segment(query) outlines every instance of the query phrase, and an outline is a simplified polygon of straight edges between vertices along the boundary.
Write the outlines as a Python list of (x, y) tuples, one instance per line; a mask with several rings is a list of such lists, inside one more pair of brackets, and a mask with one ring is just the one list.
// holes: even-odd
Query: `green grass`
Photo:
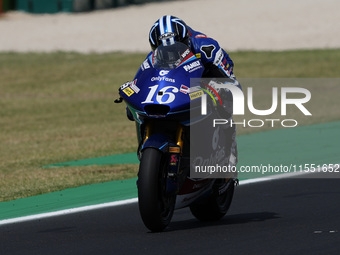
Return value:
[[(40, 166), (60, 162), (136, 151), (136, 140), (134, 124), (126, 119), (124, 104), (113, 104), (119, 86), (129, 80), (133, 79), (134, 75), (144, 58), (145, 54), (112, 53), (108, 54), (82, 54), (58, 52), (50, 54), (29, 53), (25, 54), (9, 53), (0, 53), (0, 202), (88, 184), (126, 178), (135, 177), (138, 166), (134, 165), (43, 168)], [(265, 52), (236, 52), (230, 54), (235, 63), (235, 72), (238, 78), (247, 77), (259, 78), (264, 77), (322, 77), (326, 78), (339, 77), (340, 63), (340, 50), (318, 50), (312, 51)], [(321, 84), (315, 84), (311, 86), (314, 104), (308, 105), (313, 113), (313, 119), (302, 119), (302, 124), (307, 124), (338, 120), (340, 116), (338, 106), (339, 85), (329, 84), (325, 87)], [(254, 100), (256, 102), (264, 96), (259, 91)], [(240, 129), (240, 134), (253, 131)], [(323, 110), (328, 109), (327, 115)], [(265, 105), (271, 104), (265, 101)]]

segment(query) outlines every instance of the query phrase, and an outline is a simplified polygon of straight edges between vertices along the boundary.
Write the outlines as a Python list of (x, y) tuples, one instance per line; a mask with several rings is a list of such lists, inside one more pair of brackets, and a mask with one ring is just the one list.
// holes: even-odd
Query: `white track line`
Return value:
[(0, 222), (0, 226), (2, 225), (22, 222), (34, 220), (46, 218), (70, 214), (75, 213), (89, 211), (104, 208), (112, 207), (129, 204), (137, 202), (138, 200), (137, 198), (134, 198), (125, 200), (118, 201), (105, 203), (96, 205), (86, 206), (76, 208), (68, 209), (52, 212), (33, 215), (20, 217), (10, 219), (2, 220)]
[[(138, 198), (133, 198), (131, 199), (123, 200), (119, 201), (104, 203), (96, 205), (86, 206), (58, 211), (27, 216), (20, 217), (9, 219), (4, 220), (0, 220), (0, 226), (8, 224), (24, 222), (46, 218), (59, 216), (71, 214), (80, 212), (84, 212), (99, 209), (118, 206), (125, 205), (138, 202)], [(268, 181), (279, 179), (288, 178), (297, 176), (305, 174), (310, 174), (308, 173), (302, 172), (300, 173), (293, 173), (281, 174), (260, 178), (244, 180), (239, 182), (240, 185), (243, 185)]]
[(277, 179), (281, 179), (295, 177), (308, 174), (311, 174), (311, 172), (293, 172), (291, 173), (287, 173), (271, 175), (266, 177), (251, 179), (244, 180), (239, 182), (240, 185), (250, 184), (255, 183), (269, 181)]

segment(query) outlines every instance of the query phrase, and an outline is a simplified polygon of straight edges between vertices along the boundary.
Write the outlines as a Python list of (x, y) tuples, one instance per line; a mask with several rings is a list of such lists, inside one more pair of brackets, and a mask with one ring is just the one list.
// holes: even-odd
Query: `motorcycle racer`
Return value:
[[(233, 72), (234, 64), (228, 53), (223, 49), (220, 46), (217, 41), (200, 32), (194, 30), (190, 27), (182, 20), (174, 16), (166, 15), (156, 21), (152, 26), (149, 33), (149, 41), (152, 51), (147, 56), (137, 73), (142, 72), (150, 66), (149, 61), (157, 47), (161, 45), (166, 46), (174, 44), (175, 41), (183, 43), (189, 47), (193, 54), (200, 60), (204, 67), (204, 70), (202, 78), (209, 78), (210, 82), (210, 87), (214, 88), (215, 78), (226, 78), (236, 81), (234, 85), (239, 87), (241, 90), (241, 86), (237, 81), (235, 76)], [(223, 103), (224, 115), (228, 118), (232, 119), (233, 103), (232, 93), (227, 89), (216, 89)], [(231, 153), (229, 162), (231, 166), (237, 164), (237, 154), (236, 131), (235, 124), (229, 128), (231, 140)], [(134, 121), (134, 117), (128, 108), (126, 108), (128, 120)], [(122, 85), (120, 89), (132, 85), (134, 81)]]
[[(233, 72), (234, 64), (228, 53), (223, 49), (220, 46), (217, 41), (200, 32), (196, 31), (190, 27), (182, 20), (174, 16), (169, 15), (165, 15), (155, 22), (151, 28), (149, 34), (149, 42), (152, 50), (149, 54), (147, 58), (153, 53), (158, 46), (162, 45), (166, 46), (172, 44), (176, 41), (186, 44), (191, 50), (201, 61), (204, 66), (203, 78), (229, 78), (236, 81), (236, 78)], [(227, 88), (219, 91), (218, 92), (223, 101), (223, 107), (229, 118), (232, 118), (232, 94)], [(231, 145), (230, 165), (236, 165), (237, 158), (236, 130), (235, 125), (230, 127)], [(235, 83), (241, 90), (241, 85), (237, 82)], [(213, 88), (214, 81), (210, 84)]]
[(174, 16), (166, 15), (157, 20), (151, 28), (149, 34), (149, 39), (150, 45), (153, 51), (160, 45), (164, 45), (165, 46), (170, 45), (175, 41), (181, 42), (187, 45), (196, 56), (196, 57), (200, 59), (205, 68), (204, 77), (209, 77), (220, 78), (227, 77), (235, 79), (233, 72), (234, 63), (226, 52), (219, 45), (217, 41), (209, 37), (204, 34), (194, 30), (190, 27), (182, 20)]

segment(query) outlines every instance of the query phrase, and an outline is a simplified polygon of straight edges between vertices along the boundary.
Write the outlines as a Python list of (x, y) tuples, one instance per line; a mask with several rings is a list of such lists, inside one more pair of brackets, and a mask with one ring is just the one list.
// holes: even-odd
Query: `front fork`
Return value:
[(175, 137), (171, 138), (165, 135), (157, 133), (155, 128), (156, 122), (151, 121), (145, 124), (144, 129), (142, 134), (141, 132), (141, 138), (143, 135), (142, 143), (140, 143), (139, 150), (141, 155), (143, 149), (148, 147), (152, 147), (159, 150), (163, 153), (164, 160), (167, 170), (166, 189), (166, 193), (171, 194), (177, 194), (184, 181), (183, 171), (180, 171), (180, 166), (183, 153), (183, 147), (184, 143), (183, 138), (184, 132), (183, 134), (184, 129), (182, 125), (180, 124), (177, 125), (176, 133)]

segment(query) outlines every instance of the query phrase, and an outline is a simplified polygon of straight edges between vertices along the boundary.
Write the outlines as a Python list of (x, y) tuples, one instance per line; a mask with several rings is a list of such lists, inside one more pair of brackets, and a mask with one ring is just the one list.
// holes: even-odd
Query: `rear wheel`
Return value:
[(173, 214), (175, 205), (175, 200), (176, 196), (174, 195), (167, 194), (166, 190), (167, 176), (167, 161), (163, 153), (153, 148), (146, 148), (143, 152), (141, 159), (138, 176), (138, 195), (140, 215), (146, 227), (155, 233), (163, 230), (169, 224)]
[(190, 209), (193, 215), (198, 219), (202, 221), (215, 221), (221, 219), (227, 212), (231, 204), (233, 196), (234, 190), (235, 182), (232, 178), (227, 182), (223, 179), (217, 179), (214, 184), (213, 189), (213, 193), (208, 197), (200, 200), (190, 205)]

